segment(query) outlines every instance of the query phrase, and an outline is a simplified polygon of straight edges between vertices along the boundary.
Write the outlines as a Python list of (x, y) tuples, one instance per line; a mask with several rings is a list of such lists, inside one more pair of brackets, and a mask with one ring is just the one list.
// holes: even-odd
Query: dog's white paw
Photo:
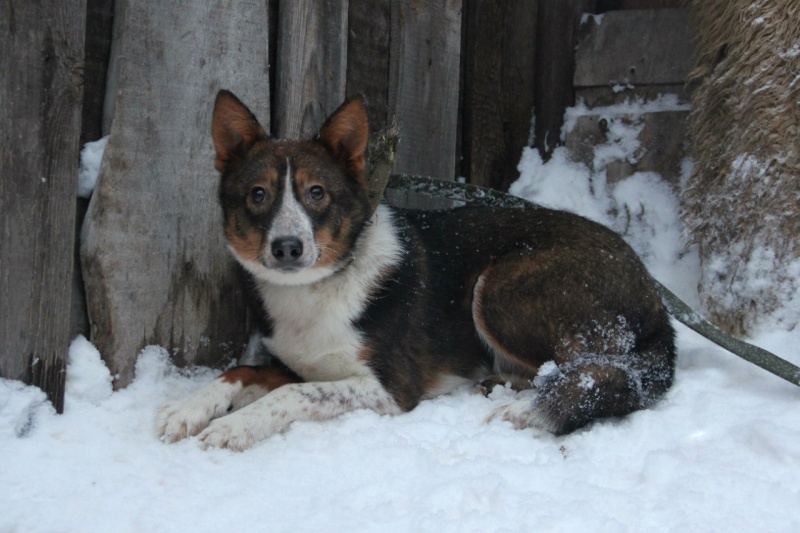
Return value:
[(533, 412), (531, 400), (518, 400), (498, 408), (487, 418), (487, 423), (498, 419), (511, 423), (515, 429), (523, 429), (531, 426)]
[(166, 442), (175, 442), (184, 438), (196, 435), (206, 428), (212, 420), (226, 414), (232, 407), (233, 400), (237, 392), (241, 389), (240, 385), (232, 384), (217, 380), (198, 391), (181, 403), (165, 405), (160, 411), (156, 419), (156, 435)]
[(204, 449), (215, 448), (225, 448), (235, 451), (242, 451), (250, 448), (258, 442), (278, 432), (281, 427), (273, 419), (254, 409), (244, 409), (214, 420), (198, 435), (198, 439)]

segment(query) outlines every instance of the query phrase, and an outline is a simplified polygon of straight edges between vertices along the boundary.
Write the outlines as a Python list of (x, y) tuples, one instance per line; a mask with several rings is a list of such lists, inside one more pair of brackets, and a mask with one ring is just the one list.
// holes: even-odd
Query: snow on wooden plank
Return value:
[(82, 235), (82, 260), (93, 342), (102, 353), (119, 387), (131, 383), (137, 354), (146, 345), (157, 344), (168, 348), (177, 362), (218, 365), (239, 354), (248, 329), (244, 298), (236, 281), (238, 273), (224, 243), (216, 191), (219, 177), (214, 169), (210, 125), (215, 93), (225, 87), (239, 95), (269, 127), (268, 31), (267, 2), (244, 0), (234, 3), (210, 3), (175, 0), (144, 2), (121, 0), (116, 3), (114, 38), (105, 112), (111, 119), (110, 136)]
[(0, 119), (0, 234), (0, 376), (40, 386), (47, 394), (58, 412), (62, 411), (69, 332), (70, 303), (75, 214), (82, 90), (82, 66), (84, 51), (85, 0), (70, 1), (14, 2), (3, 7), (4, 16), (0, 22)]

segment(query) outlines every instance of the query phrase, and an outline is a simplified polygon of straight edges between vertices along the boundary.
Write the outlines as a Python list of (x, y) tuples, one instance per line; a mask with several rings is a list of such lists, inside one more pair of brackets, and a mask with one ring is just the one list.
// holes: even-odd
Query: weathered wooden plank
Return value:
[(604, 14), (599, 24), (591, 22), (576, 50), (576, 61), (574, 82), (576, 87), (589, 87), (619, 85), (684, 84), (692, 67), (693, 51), (693, 39), (687, 11), (682, 9), (661, 9), (614, 11)]
[(91, 201), (82, 237), (82, 260), (93, 340), (122, 387), (132, 380), (135, 358), (144, 345), (159, 344), (170, 350), (177, 362), (218, 365), (237, 355), (248, 331), (243, 295), (237, 285), (237, 270), (224, 245), (216, 193), (218, 178), (214, 170), (210, 126), (214, 97), (219, 88), (228, 88), (239, 94), (267, 125), (269, 121), (268, 32), (267, 3), (259, 0), (244, 0), (234, 3), (202, 3), (179, 0), (147, 2), (117, 0), (113, 46), (105, 113), (113, 119), (98, 184)]
[(401, 139), (397, 155), (396, 172), (401, 173), (423, 174), (444, 179), (454, 179), (456, 173), (455, 154), (459, 88), (459, 66), (461, 19), (461, 0), (421, 3), (410, 0), (394, 0), (392, 4), (391, 54), (389, 102), (390, 114), (397, 115), (401, 131)]
[(465, 64), (463, 106), (463, 135), (464, 173), (472, 184), (504, 190), (518, 177), (517, 167), (523, 147), (527, 145), (531, 134), (531, 123), (533, 108), (537, 4), (528, 0), (515, 0), (504, 2), (490, 2), (483, 0), (467, 0), (464, 45)]
[(584, 13), (594, 13), (596, 0), (538, 0), (538, 26), (536, 48), (536, 62), (534, 99), (535, 115), (535, 145), (543, 155), (547, 156), (559, 143), (564, 111), (574, 103), (573, 80), (575, 64), (574, 54), (581, 18)]
[(656, 9), (677, 8), (684, 4), (684, 0), (598, 0), (597, 5), (598, 12), (602, 12), (614, 10), (641, 9)]
[(375, 132), (385, 128), (391, 119), (388, 112), (390, 50), (391, 0), (349, 0), (346, 91), (346, 95), (362, 94), (366, 100), (370, 131)]
[[(398, 173), (420, 174), (450, 180), (456, 177), (456, 149), (460, 79), (461, 11), (462, 5), (460, 0), (439, 1), (423, 3), (411, 0), (392, 0), (389, 87), (389, 115), (397, 117), (400, 128), (400, 139), (395, 168)], [(434, 207), (443, 205), (441, 201), (413, 201), (415, 207)], [(403, 203), (403, 199), (393, 198), (396, 203)]]
[[(266, 0), (268, 13), (268, 38), (269, 76), (270, 84), (269, 88), (270, 94), (270, 110), (275, 110), (276, 80), (276, 73), (278, 41), (278, 11), (281, 0)], [(266, 128), (267, 124), (261, 124)], [(274, 112), (272, 118), (274, 123)], [(268, 125), (271, 129), (272, 124)]]
[(348, 0), (297, 0), (289, 2), (281, 2), (279, 8), (276, 86), (273, 133), (280, 138), (304, 138), (314, 135), (327, 117), (343, 102), (345, 91), (347, 48), (347, 20)]
[(0, 306), (0, 376), (40, 386), (47, 394), (58, 412), (62, 412), (66, 361), (69, 338), (70, 299), (75, 216), (76, 162), (79, 146), (82, 89), (83, 43), (86, 8), (85, 0), (51, 1), (11, 2), (2, 8), (4, 14), (0, 21), (0, 127)]

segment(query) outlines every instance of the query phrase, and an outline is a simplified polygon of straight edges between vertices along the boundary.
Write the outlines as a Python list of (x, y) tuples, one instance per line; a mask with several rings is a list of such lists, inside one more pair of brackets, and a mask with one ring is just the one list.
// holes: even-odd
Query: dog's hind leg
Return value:
[(502, 258), (480, 275), (474, 289), (473, 317), (477, 331), (494, 356), (495, 373), (518, 379), (529, 379), (536, 389), (535, 399), (514, 402), (492, 415), (510, 421), (517, 427), (538, 427), (558, 435), (571, 432), (598, 418), (623, 415), (648, 406), (667, 390), (672, 380), (674, 364), (673, 331), (659, 298), (649, 286), (648, 277), (624, 262), (615, 269), (608, 269), (562, 250), (526, 252)]

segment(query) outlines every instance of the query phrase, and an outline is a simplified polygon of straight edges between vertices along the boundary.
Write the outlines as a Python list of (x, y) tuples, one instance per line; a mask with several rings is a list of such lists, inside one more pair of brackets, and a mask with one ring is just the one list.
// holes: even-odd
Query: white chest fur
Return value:
[(366, 228), (355, 245), (353, 262), (344, 270), (314, 283), (305, 285), (279, 285), (264, 281), (260, 282), (259, 289), (267, 311), (273, 322), (273, 334), (264, 340), (267, 349), (278, 357), (294, 371), (308, 381), (333, 381), (366, 374), (370, 371), (359, 357), (363, 349), (363, 340), (352, 324), (363, 312), (371, 294), (388, 270), (398, 263), (402, 254), (402, 248), (393, 225), (391, 211), (380, 205), (373, 219), (374, 223)]

